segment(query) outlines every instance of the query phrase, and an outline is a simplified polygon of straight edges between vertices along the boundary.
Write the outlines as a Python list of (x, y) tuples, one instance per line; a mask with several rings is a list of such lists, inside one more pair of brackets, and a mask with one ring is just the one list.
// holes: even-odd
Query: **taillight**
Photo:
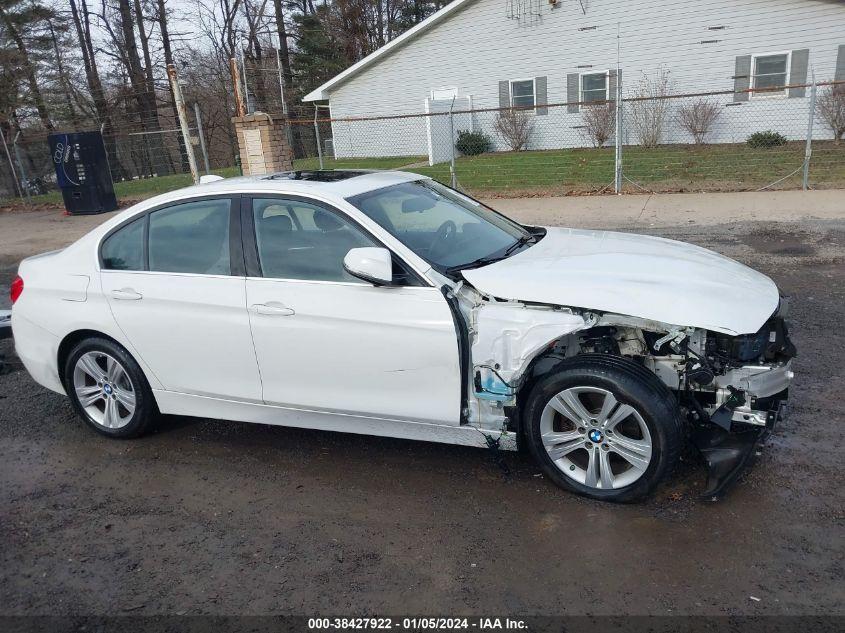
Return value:
[(20, 276), (16, 276), (11, 283), (10, 290), (10, 298), (13, 305), (22, 294), (24, 288), (24, 284), (23, 280)]

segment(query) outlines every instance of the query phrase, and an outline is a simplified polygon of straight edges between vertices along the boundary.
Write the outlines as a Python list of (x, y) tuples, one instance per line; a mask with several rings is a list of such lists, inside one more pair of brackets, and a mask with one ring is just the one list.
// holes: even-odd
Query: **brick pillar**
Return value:
[(242, 168), (244, 175), (261, 175), (292, 170), (292, 151), (287, 141), (283, 118), (273, 118), (270, 114), (258, 113), (239, 117), (233, 117), (232, 121), (236, 132)]

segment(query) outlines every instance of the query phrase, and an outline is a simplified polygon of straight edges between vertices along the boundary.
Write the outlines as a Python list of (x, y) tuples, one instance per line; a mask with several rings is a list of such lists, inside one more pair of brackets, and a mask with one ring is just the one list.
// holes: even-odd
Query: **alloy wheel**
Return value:
[(92, 351), (81, 355), (74, 366), (73, 377), (74, 390), (80, 406), (95, 423), (107, 429), (118, 429), (124, 427), (132, 420), (136, 407), (136, 393), (130, 378), (124, 367), (112, 356), (104, 352)]
[(552, 397), (543, 410), (540, 421), (540, 429), (543, 446), (556, 467), (566, 476), (576, 482), (594, 489), (617, 489), (630, 485), (643, 475), (652, 461), (652, 438), (642, 415), (631, 405), (619, 402), (610, 391), (593, 386), (576, 386), (564, 390)]

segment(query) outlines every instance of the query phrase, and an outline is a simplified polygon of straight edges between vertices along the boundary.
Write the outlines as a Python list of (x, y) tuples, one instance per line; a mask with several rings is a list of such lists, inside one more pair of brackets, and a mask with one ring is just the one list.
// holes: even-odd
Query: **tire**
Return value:
[(647, 496), (675, 468), (683, 443), (683, 425), (677, 401), (671, 391), (650, 371), (629, 359), (605, 354), (584, 354), (559, 362), (549, 374), (539, 379), (530, 390), (524, 409), (524, 433), (529, 450), (545, 474), (560, 487), (593, 499), (616, 502), (632, 502)]
[(96, 337), (83, 340), (72, 349), (65, 362), (63, 377), (65, 387), (75, 409), (87, 424), (100, 434), (114, 438), (125, 439), (138, 437), (150, 429), (158, 415), (158, 410), (150, 387), (139, 365), (123, 347), (108, 339)]

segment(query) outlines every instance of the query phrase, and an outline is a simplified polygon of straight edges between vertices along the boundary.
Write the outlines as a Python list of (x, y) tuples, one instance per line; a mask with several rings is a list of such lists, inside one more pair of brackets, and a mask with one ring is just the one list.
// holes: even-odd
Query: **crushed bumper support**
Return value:
[(703, 424), (693, 430), (691, 440), (707, 462), (708, 480), (701, 498), (709, 498), (721, 496), (741, 474), (751, 458), (759, 442), (766, 437), (778, 421), (785, 417), (785, 401), (775, 401), (766, 415), (766, 426), (740, 425), (735, 424), (728, 430), (715, 423)]

